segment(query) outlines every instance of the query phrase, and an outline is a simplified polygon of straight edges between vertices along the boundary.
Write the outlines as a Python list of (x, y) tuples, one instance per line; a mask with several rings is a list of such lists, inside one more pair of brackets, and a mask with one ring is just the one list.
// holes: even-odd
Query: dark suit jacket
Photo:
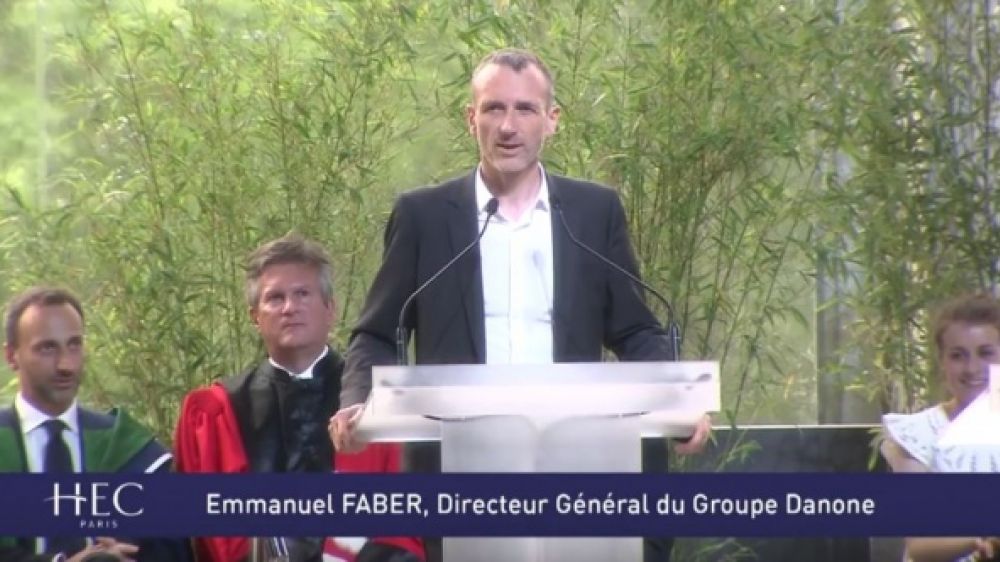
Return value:
[[(395, 333), (402, 304), (411, 293), (477, 237), (478, 230), (474, 172), (433, 187), (417, 189), (398, 197), (385, 231), (383, 261), (369, 293), (359, 321), (352, 332), (342, 386), (341, 405), (345, 406), (365, 401), (371, 387), (371, 366), (395, 364)], [(552, 213), (553, 274), (553, 341), (555, 362), (600, 361), (603, 346), (613, 351), (621, 360), (673, 360), (664, 330), (646, 305), (641, 288), (576, 245), (565, 232), (557, 211)], [(405, 319), (405, 327), (415, 332), (416, 361), (420, 364), (484, 363), (485, 359), (485, 326), (480, 254), (477, 246), (417, 297)], [(548, 174), (550, 197), (559, 201), (569, 227), (579, 240), (638, 276), (637, 265), (630, 242), (623, 208), (617, 193), (605, 186)]]

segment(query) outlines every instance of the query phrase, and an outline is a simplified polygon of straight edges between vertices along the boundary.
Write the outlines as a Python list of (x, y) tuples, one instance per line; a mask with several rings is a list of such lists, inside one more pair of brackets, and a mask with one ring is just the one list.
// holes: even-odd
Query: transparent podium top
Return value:
[[(378, 437), (388, 426), (399, 439), (406, 439), (402, 427), (423, 427), (413, 437), (433, 438), (432, 431), (426, 420), (444, 420), (496, 415), (518, 415), (536, 419), (578, 416), (639, 415), (666, 420), (679, 426), (690, 427), (703, 413), (720, 410), (719, 364), (711, 361), (686, 362), (636, 362), (568, 363), (528, 365), (436, 365), (377, 367), (373, 368), (373, 387), (358, 429)], [(682, 428), (670, 434), (685, 434)]]
[(419, 415), (440, 417), (483, 415), (576, 415), (629, 414), (672, 409), (698, 409), (703, 412), (718, 409), (718, 364), (714, 362), (642, 362), (638, 363), (569, 363), (542, 365), (470, 365), (378, 367), (373, 370), (372, 413), (392, 415)]

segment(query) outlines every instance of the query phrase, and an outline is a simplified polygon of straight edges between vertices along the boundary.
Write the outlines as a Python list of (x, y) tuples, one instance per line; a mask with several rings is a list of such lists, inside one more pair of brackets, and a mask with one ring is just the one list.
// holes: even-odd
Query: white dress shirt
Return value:
[(15, 397), (15, 407), (19, 420), (22, 437), (25, 447), (26, 458), (29, 472), (39, 473), (44, 470), (45, 451), (48, 441), (48, 433), (43, 424), (50, 419), (59, 419), (66, 425), (62, 433), (62, 437), (69, 450), (75, 472), (81, 472), (81, 437), (78, 416), (78, 405), (75, 399), (67, 410), (55, 418), (39, 410), (29, 403), (19, 390)]
[(295, 373), (294, 371), (283, 366), (276, 362), (273, 358), (269, 357), (268, 360), (272, 366), (288, 373), (293, 380), (309, 380), (313, 378), (314, 374), (313, 372), (315, 367), (329, 352), (329, 346), (325, 346), (323, 350), (317, 357), (306, 369), (299, 373)]
[[(480, 243), (485, 320), (486, 364), (545, 364), (553, 362), (552, 311), (553, 275), (552, 222), (547, 182), (540, 165), (541, 183), (536, 201), (516, 220), (509, 220), (498, 213), (492, 218)], [(480, 230), (485, 223), (487, 204), (492, 197), (481, 176), (481, 170), (477, 170), (475, 186)]]

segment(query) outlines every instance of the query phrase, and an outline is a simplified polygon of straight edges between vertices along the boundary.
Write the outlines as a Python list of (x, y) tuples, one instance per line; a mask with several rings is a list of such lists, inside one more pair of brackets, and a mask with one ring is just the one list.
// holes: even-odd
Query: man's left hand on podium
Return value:
[(689, 438), (682, 440), (675, 440), (674, 446), (674, 450), (677, 454), (688, 455), (701, 453), (705, 447), (711, 434), (712, 428), (710, 415), (705, 414), (697, 421), (693, 434)]

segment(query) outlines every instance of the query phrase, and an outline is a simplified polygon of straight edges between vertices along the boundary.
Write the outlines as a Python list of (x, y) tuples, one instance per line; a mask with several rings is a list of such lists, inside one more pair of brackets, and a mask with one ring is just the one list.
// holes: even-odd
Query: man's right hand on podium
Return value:
[(359, 452), (367, 446), (367, 442), (359, 438), (355, 432), (364, 408), (364, 404), (355, 404), (341, 409), (332, 416), (329, 423), (328, 429), (331, 440), (337, 452), (350, 454)]

